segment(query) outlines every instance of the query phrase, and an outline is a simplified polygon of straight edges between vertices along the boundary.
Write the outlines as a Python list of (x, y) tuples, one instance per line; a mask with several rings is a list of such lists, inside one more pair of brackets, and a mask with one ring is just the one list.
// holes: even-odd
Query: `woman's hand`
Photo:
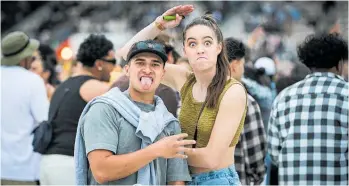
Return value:
[[(185, 16), (192, 12), (194, 9), (193, 5), (180, 5), (170, 9), (165, 12), (160, 16), (156, 18), (155, 22), (163, 27), (163, 29), (173, 28), (179, 25), (183, 18), (185, 18), (182, 16)], [(176, 15), (176, 19), (171, 21), (167, 21), (163, 19), (163, 16), (168, 16), (170, 15)]]

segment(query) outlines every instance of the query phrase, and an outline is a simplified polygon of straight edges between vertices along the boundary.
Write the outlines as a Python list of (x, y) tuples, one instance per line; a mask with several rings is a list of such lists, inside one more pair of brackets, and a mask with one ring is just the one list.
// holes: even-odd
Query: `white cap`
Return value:
[(276, 68), (275, 63), (271, 58), (265, 57), (261, 57), (263, 58), (260, 58), (255, 62), (254, 67), (258, 69), (260, 68), (264, 68), (267, 75), (272, 76), (270, 75), (275, 75), (276, 71)]

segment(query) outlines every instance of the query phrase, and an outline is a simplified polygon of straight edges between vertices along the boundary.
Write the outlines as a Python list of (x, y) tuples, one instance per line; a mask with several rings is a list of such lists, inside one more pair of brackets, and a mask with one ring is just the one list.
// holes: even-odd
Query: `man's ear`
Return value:
[(165, 67), (163, 69), (163, 73), (161, 78), (163, 81), (164, 76), (166, 72)]
[(96, 60), (94, 66), (95, 64), (95, 67), (99, 70), (103, 68), (103, 62), (99, 60)]
[(129, 65), (125, 65), (124, 68), (125, 74), (128, 78), (129, 76)]

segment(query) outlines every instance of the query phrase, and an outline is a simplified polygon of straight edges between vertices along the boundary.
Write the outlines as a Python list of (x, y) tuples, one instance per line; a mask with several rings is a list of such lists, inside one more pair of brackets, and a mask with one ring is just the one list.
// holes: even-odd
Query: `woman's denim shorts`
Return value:
[(230, 167), (213, 171), (202, 173), (196, 174), (192, 174), (192, 181), (186, 183), (186, 185), (241, 185), (238, 175), (233, 164)]

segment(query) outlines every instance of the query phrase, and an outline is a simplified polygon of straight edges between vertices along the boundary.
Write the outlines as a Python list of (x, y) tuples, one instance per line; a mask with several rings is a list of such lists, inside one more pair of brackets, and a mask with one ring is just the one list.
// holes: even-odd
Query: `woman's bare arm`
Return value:
[[(155, 24), (155, 23), (159, 23), (161, 25), (166, 29), (173, 28), (179, 25), (182, 20), (183, 19), (181, 15), (185, 16), (192, 12), (195, 8), (191, 5), (179, 5), (168, 10), (158, 17), (157, 16), (156, 20), (140, 31), (130, 40), (120, 49), (116, 52), (116, 57), (122, 57), (125, 61), (128, 53), (133, 44), (139, 41), (143, 41), (149, 39), (153, 39), (161, 33), (161, 31)], [(162, 17), (166, 15), (177, 15), (176, 20), (170, 21), (164, 21)]]
[(178, 91), (180, 91), (183, 86), (187, 80), (191, 72), (189, 71), (184, 67), (178, 65), (170, 64), (165, 64), (165, 73), (162, 81), (160, 82)]

